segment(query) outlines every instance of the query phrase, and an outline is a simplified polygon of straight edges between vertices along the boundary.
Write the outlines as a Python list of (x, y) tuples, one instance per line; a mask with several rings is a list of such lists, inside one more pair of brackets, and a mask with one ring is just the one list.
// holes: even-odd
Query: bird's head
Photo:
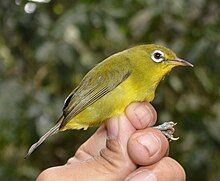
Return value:
[(156, 88), (161, 79), (175, 67), (180, 66), (188, 66), (192, 67), (194, 66), (190, 63), (182, 59), (177, 57), (175, 53), (171, 50), (163, 46), (159, 45), (152, 44), (148, 44), (146, 45), (142, 45), (134, 47), (125, 52), (128, 56), (132, 63), (134, 67), (136, 67), (134, 74), (138, 77), (143, 77), (141, 78), (145, 79), (145, 83), (152, 87), (152, 90)]
[(143, 51), (143, 52), (147, 53), (144, 55), (148, 56), (146, 58), (149, 62), (149, 63), (161, 68), (172, 68), (178, 66), (188, 66), (192, 67), (194, 66), (190, 63), (182, 59), (177, 57), (175, 53), (171, 50), (163, 46), (159, 45), (151, 44), (147, 44), (149, 45), (142, 45), (140, 46)]
[[(179, 66), (188, 66), (192, 67), (194, 66), (190, 63), (182, 59), (177, 57), (175, 53), (171, 50), (163, 46), (159, 45), (152, 44), (148, 44), (146, 45), (142, 45), (135, 47), (134, 46), (133, 56), (136, 60), (136, 63), (139, 59), (140, 60), (142, 61), (141, 66), (145, 67), (145, 71), (147, 71), (151, 73), (151, 75), (154, 75), (160, 79), (161, 76), (161, 79), (164, 75), (171, 71), (172, 68)], [(145, 65), (147, 66), (142, 66)]]
[(171, 50), (165, 47), (158, 45), (152, 44), (148, 44), (150, 45), (143, 45), (143, 47), (148, 56), (147, 58), (152, 61), (153, 64), (155, 64), (155, 66), (159, 66), (162, 68), (168, 67), (185, 66), (189, 66), (193, 67), (194, 66), (190, 63), (182, 59), (177, 57), (175, 53)]

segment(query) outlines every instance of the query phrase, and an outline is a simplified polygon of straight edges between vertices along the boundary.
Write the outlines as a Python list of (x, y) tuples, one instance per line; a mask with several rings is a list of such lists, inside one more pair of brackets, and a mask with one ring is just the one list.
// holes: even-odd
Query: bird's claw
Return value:
[(175, 130), (174, 126), (178, 123), (175, 123), (171, 121), (172, 122), (166, 122), (160, 125), (153, 127), (159, 130), (167, 137), (169, 141), (175, 141), (179, 139), (179, 137), (174, 137), (173, 135), (175, 131)]

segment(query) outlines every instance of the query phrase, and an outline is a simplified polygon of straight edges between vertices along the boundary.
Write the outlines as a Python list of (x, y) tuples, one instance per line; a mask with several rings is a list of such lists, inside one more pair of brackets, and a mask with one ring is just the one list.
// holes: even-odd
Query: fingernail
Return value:
[(151, 110), (145, 105), (142, 104), (138, 106), (134, 109), (134, 112), (137, 118), (142, 126), (145, 127), (149, 124), (153, 116), (153, 114)]
[(148, 152), (149, 153), (149, 157), (151, 157), (158, 152), (161, 146), (161, 143), (159, 139), (152, 133), (148, 133), (146, 134), (141, 136), (137, 138), (137, 142), (144, 146)]
[(147, 171), (142, 171), (140, 172), (139, 172), (130, 178), (128, 178), (128, 181), (157, 181), (157, 179), (154, 173)]
[(118, 129), (119, 123), (118, 124), (119, 118), (113, 118), (109, 120), (107, 124), (107, 134), (109, 139), (116, 139), (118, 136), (118, 131), (119, 127)]

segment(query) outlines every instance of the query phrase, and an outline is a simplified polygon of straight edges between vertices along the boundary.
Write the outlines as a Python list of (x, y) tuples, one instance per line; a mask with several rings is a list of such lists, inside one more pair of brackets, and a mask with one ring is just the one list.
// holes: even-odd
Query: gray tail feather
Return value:
[(47, 132), (35, 143), (30, 147), (27, 154), (26, 154), (24, 158), (25, 158), (25, 159), (29, 157), (32, 152), (35, 151), (36, 148), (38, 147), (50, 136), (57, 133), (58, 132), (63, 119), (62, 118), (64, 117), (61, 117), (58, 121), (56, 125), (53, 127)]

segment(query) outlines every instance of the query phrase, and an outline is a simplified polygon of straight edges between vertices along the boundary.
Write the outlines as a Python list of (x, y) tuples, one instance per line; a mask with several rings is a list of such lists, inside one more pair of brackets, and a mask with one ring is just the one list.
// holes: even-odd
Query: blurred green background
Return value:
[(29, 146), (33, 143), (54, 124), (61, 113), (62, 104), (66, 96), (79, 82), (88, 70), (106, 57), (114, 53), (138, 44), (153, 43), (165, 45), (174, 50), (181, 57), (190, 61), (195, 65), (194, 69), (179, 68), (174, 71), (161, 83), (157, 90), (157, 96), (153, 103), (158, 112), (160, 122), (172, 120), (178, 122), (176, 136), (180, 136), (180, 140), (176, 142), (171, 142), (170, 155), (181, 163), (187, 172), (187, 180), (207, 180), (212, 181), (220, 179), (220, 35), (220, 5), (219, 0), (138, 0), (103, 0), (97, 1), (85, 0), (71, 1), (35, 0), (47, 2), (42, 3), (20, 0), (0, 1), (0, 133), (0, 180), (33, 180), (43, 169), (57, 165), (64, 164), (69, 157), (73, 155), (75, 151), (93, 132), (96, 128), (92, 128), (87, 131), (69, 131), (55, 135), (44, 144), (27, 160), (23, 158)]

